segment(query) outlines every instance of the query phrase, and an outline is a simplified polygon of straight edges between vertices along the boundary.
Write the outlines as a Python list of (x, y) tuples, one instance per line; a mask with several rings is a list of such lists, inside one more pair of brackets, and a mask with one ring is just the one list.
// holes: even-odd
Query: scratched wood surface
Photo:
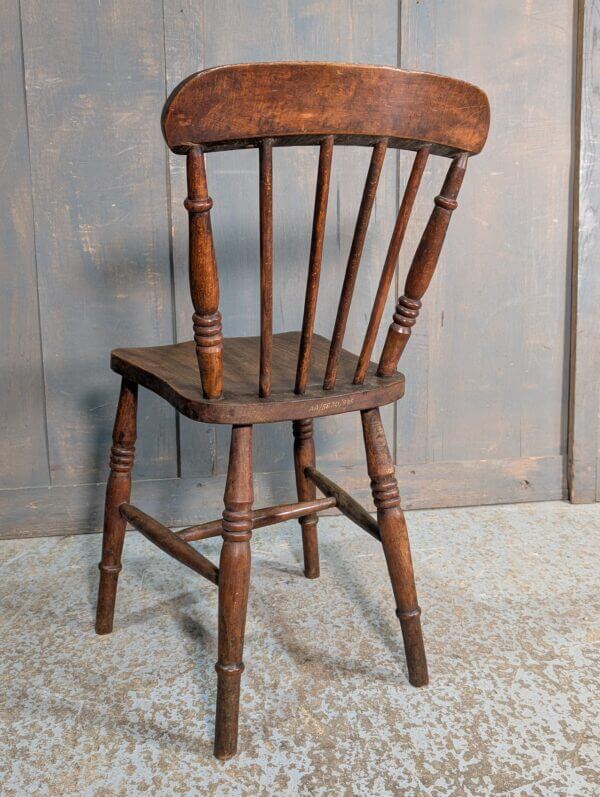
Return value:
[[(476, 83), (489, 93), (493, 123), (485, 152), (471, 161), (440, 265), (402, 363), (407, 378), (405, 399), (385, 412), (386, 431), (395, 444), (400, 486), (409, 507), (563, 497), (570, 422), (571, 492), (579, 500), (592, 500), (598, 475), (598, 349), (595, 344), (600, 300), (595, 254), (597, 250), (597, 78), (598, 0), (586, 0), (582, 41), (582, 121), (580, 141), (575, 334), (571, 416), (568, 420), (573, 96), (576, 17), (571, 0), (475, 4), (469, 0), (393, 0), (316, 2), (161, 0), (97, 3), (23, 1), (6, 3), (0, 34), (2, 117), (0, 124), (0, 331), (3, 342), (0, 352), (0, 536), (97, 530), (118, 383), (107, 367), (111, 347), (156, 344), (191, 339), (191, 306), (188, 293), (184, 158), (169, 156), (160, 134), (159, 113), (168, 91), (189, 72), (220, 63), (282, 59), (370, 62), (438, 71)], [(228, 449), (229, 430), (176, 419), (170, 406), (141, 390), (139, 440), (133, 486), (165, 522), (208, 520), (218, 507)], [(258, 153), (250, 151), (207, 155), (226, 335), (257, 334), (259, 320)], [(299, 329), (308, 258), (317, 163), (315, 148), (274, 152), (274, 332)], [(335, 150), (316, 333), (330, 336), (369, 155), (365, 149)], [(348, 325), (346, 347), (358, 352), (411, 158), (388, 153), (378, 190)], [(344, 416), (315, 422), (319, 468), (368, 500), (359, 419)], [(263, 503), (285, 501), (294, 495), (291, 425), (275, 424), (255, 433), (255, 462)], [(431, 158), (401, 256), (397, 283), (404, 275), (443, 175)], [(382, 327), (384, 333), (392, 311), (391, 300)]]
[[(467, 0), (446, 3), (433, 0), (403, 2), (401, 66), (451, 74), (486, 88), (492, 110), (490, 134), (483, 153), (471, 161), (434, 282), (425, 300), (422, 315), (403, 362), (407, 377), (407, 401), (398, 406), (397, 452), (400, 463), (555, 456), (566, 454), (568, 332), (569, 234), (573, 61), (573, 5), (539, 0), (474, 5)], [(427, 181), (432, 188), (441, 184), (441, 172), (431, 165)], [(419, 216), (424, 219), (430, 204), (421, 200)]]

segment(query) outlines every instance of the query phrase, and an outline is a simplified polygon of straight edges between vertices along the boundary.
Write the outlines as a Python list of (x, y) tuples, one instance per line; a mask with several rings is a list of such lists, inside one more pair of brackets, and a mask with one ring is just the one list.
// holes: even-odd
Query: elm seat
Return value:
[(194, 341), (155, 347), (116, 349), (111, 353), (111, 367), (115, 372), (156, 393), (168, 401), (180, 412), (193, 420), (218, 424), (249, 424), (268, 421), (287, 421), (324, 416), (390, 403), (404, 396), (405, 376), (398, 372), (386, 377), (376, 377), (377, 364), (371, 362), (364, 382), (359, 385), (352, 384), (359, 357), (342, 348), (336, 385), (332, 390), (323, 390), (323, 375), (331, 344), (329, 340), (319, 335), (314, 335), (311, 361), (306, 392), (299, 395), (292, 392), (301, 332), (287, 332), (273, 336), (272, 388), (270, 397), (259, 398), (256, 389), (260, 367), (260, 337), (224, 338), (223, 355), (223, 397), (216, 400), (203, 398)]

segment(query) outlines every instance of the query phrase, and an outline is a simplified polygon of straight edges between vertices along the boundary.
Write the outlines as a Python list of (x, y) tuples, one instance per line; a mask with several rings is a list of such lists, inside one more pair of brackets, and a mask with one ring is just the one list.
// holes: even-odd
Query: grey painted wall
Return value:
[[(438, 71), (477, 83), (490, 94), (493, 121), (487, 150), (472, 161), (441, 263), (404, 361), (408, 387), (406, 399), (385, 411), (386, 428), (395, 446), (402, 491), (407, 507), (557, 498), (565, 495), (566, 475), (571, 258), (571, 218), (577, 15), (571, 0), (537, 0), (482, 4), (471, 0), (338, 0), (334, 2), (161, 0), (97, 2), (6, 0), (0, 32), (2, 115), (0, 122), (0, 315), (2, 391), (0, 395), (0, 536), (96, 530), (118, 383), (107, 364), (111, 347), (164, 343), (191, 337), (191, 307), (187, 290), (183, 159), (168, 154), (160, 135), (159, 114), (168, 91), (188, 73), (220, 63), (284, 59), (356, 61)], [(229, 431), (192, 424), (150, 394), (142, 397), (135, 489), (167, 522), (191, 522), (218, 511)], [(257, 333), (258, 211), (256, 151), (209, 155), (209, 173), (226, 334)], [(275, 152), (275, 323), (277, 331), (299, 327), (310, 234), (317, 154), (308, 148)], [(328, 335), (370, 153), (356, 148), (336, 151), (317, 329)], [(365, 251), (346, 345), (359, 347), (410, 159), (388, 154)], [(343, 417), (317, 422), (319, 464), (364, 497), (367, 485), (358, 419)], [(284, 424), (256, 430), (257, 493), (277, 500), (291, 497), (291, 430)], [(398, 281), (404, 274), (443, 172), (430, 165), (399, 267)]]

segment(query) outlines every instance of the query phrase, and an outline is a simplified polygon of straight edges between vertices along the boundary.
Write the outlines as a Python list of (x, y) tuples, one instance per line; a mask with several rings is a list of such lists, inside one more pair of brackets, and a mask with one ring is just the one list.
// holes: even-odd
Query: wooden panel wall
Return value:
[[(8, 0), (0, 32), (2, 116), (0, 123), (0, 274), (1, 375), (0, 536), (89, 531), (99, 528), (107, 455), (119, 380), (108, 370), (108, 353), (113, 346), (163, 343), (191, 338), (191, 311), (187, 283), (184, 159), (167, 153), (160, 134), (159, 113), (167, 93), (189, 72), (220, 63), (283, 59), (370, 62), (439, 71), (480, 84), (490, 95), (493, 125), (485, 153), (472, 161), (444, 254), (404, 362), (409, 390), (401, 405), (385, 409), (385, 424), (396, 449), (401, 488), (407, 507), (558, 498), (565, 494), (568, 374), (576, 18), (571, 0), (482, 4), (467, 0), (387, 0), (319, 2), (232, 0), (206, 4), (200, 0), (114, 0), (107, 2)], [(229, 432), (177, 419), (169, 407), (142, 391), (134, 498), (169, 523), (187, 523), (219, 513)], [(251, 151), (209, 155), (208, 168), (226, 334), (256, 334), (258, 327), (258, 156)], [(275, 152), (275, 331), (299, 327), (308, 256), (316, 164), (314, 149)], [(350, 148), (335, 152), (317, 332), (330, 334), (369, 153)], [(363, 258), (347, 343), (359, 347), (410, 159), (390, 153), (386, 160)], [(345, 417), (317, 422), (317, 453), (323, 469), (366, 500), (368, 491), (358, 419)], [(257, 502), (287, 500), (293, 492), (291, 429), (285, 423), (256, 430)], [(430, 165), (398, 271), (402, 278), (441, 179), (440, 168)], [(593, 136), (582, 149), (582, 184), (591, 219), (598, 182), (585, 165), (597, 146)], [(588, 280), (597, 225), (580, 228), (579, 270)], [(590, 403), (582, 414), (581, 441), (594, 420)], [(583, 92), (591, 108), (594, 90), (591, 76)], [(578, 315), (579, 324), (589, 324), (594, 308)], [(588, 53), (594, 39), (588, 27)]]
[[(109, 350), (124, 341), (161, 343), (172, 341), (171, 283), (165, 174), (166, 156), (156, 119), (165, 95), (164, 75), (162, 2), (133, 1), (104, 3), (46, 2), (39, 0), (22, 0), (22, 26), (33, 194), (38, 286), (51, 484), (74, 484), (97, 481), (105, 468), (118, 381), (107, 369)], [(175, 412), (150, 395), (143, 395), (137, 476), (176, 476)]]
[(17, 2), (10, 2), (5, 7), (0, 28), (0, 95), (3, 103), (0, 118), (0, 276), (2, 288), (0, 294), (0, 433), (2, 455), (0, 459), (0, 486), (6, 488), (49, 484), (49, 476), (43, 372), (41, 353), (32, 202), (26, 107), (23, 77), (19, 6)]
[[(471, 161), (434, 282), (426, 298), (413, 349), (407, 350), (405, 368), (415, 387), (409, 396), (413, 406), (398, 406), (398, 462), (429, 463), (482, 461), (483, 469), (502, 461), (508, 473), (521, 474), (525, 461), (530, 472), (519, 480), (525, 497), (534, 481), (542, 480), (549, 496), (560, 497), (564, 489), (568, 380), (570, 244), (569, 218), (571, 197), (574, 15), (571, 3), (541, 1), (476, 4), (468, 0), (403, 2), (401, 63), (402, 67), (451, 74), (486, 88), (492, 109), (489, 139), (482, 155)], [(429, 194), (442, 184), (442, 170), (430, 169)], [(420, 204), (421, 223), (430, 211), (430, 202)]]
[(600, 234), (600, 1), (579, 2), (578, 59), (578, 107), (576, 131), (578, 150), (578, 165), (575, 184), (573, 306), (571, 376), (569, 475), (570, 497), (574, 502), (588, 502), (600, 500), (600, 324), (598, 318), (600, 303), (600, 270), (599, 266)]

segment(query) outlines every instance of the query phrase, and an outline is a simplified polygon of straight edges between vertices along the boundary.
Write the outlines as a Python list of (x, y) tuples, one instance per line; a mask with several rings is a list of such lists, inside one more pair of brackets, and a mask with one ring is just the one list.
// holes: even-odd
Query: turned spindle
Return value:
[(110, 470), (106, 491), (103, 540), (101, 561), (99, 565), (100, 575), (96, 620), (96, 634), (109, 634), (113, 629), (113, 623), (118, 577), (122, 567), (121, 558), (126, 527), (126, 521), (119, 512), (119, 505), (130, 500), (131, 488), (131, 475), (134, 459), (136, 435), (137, 394), (138, 385), (123, 378), (114, 426), (109, 466)]
[(320, 147), (310, 252), (302, 328), (296, 373), (295, 390), (296, 394), (304, 394), (307, 386), (318, 295), (329, 192), (334, 141), (333, 136), (327, 136), (321, 142)]
[(223, 545), (221, 551), (219, 570), (219, 615), (217, 675), (218, 679), (214, 755), (224, 760), (235, 755), (237, 748), (239, 705), (241, 676), (244, 669), (243, 650), (251, 564), (250, 540), (252, 535), (252, 514), (253, 492), (252, 467), (252, 426), (233, 426), (222, 520)]
[(416, 687), (428, 684), (428, 673), (420, 619), (421, 610), (418, 604), (407, 528), (401, 505), (394, 464), (386, 441), (379, 408), (361, 412), (368, 471), (371, 481), (371, 488), (377, 515), (379, 531), (397, 607), (396, 613), (399, 619), (402, 631), (410, 683)]
[[(305, 467), (315, 467), (315, 450), (312, 419), (293, 421), (295, 475), (298, 499), (300, 501), (309, 501), (316, 499), (316, 487), (305, 475)], [(317, 528), (318, 519), (316, 513), (301, 517), (299, 521), (302, 531), (302, 535), (304, 562), (304, 573), (307, 578), (312, 579), (318, 578), (320, 573)]]
[(400, 358), (405, 348), (421, 308), (421, 299), (425, 293), (432, 279), (444, 241), (452, 213), (458, 207), (456, 199), (464, 177), (468, 156), (462, 155), (454, 159), (449, 169), (440, 194), (434, 198), (434, 207), (417, 249), (406, 280), (404, 293), (398, 300), (392, 322), (389, 328), (377, 371), (377, 376), (390, 376), (395, 372)]
[(184, 203), (189, 215), (189, 274), (191, 298), (194, 307), (193, 326), (197, 357), (204, 397), (208, 399), (219, 399), (222, 393), (223, 343), (221, 316), (219, 309), (219, 288), (217, 266), (212, 234), (210, 215), (212, 200), (208, 194), (204, 158), (201, 148), (193, 147), (188, 151), (187, 162), (188, 196)]

